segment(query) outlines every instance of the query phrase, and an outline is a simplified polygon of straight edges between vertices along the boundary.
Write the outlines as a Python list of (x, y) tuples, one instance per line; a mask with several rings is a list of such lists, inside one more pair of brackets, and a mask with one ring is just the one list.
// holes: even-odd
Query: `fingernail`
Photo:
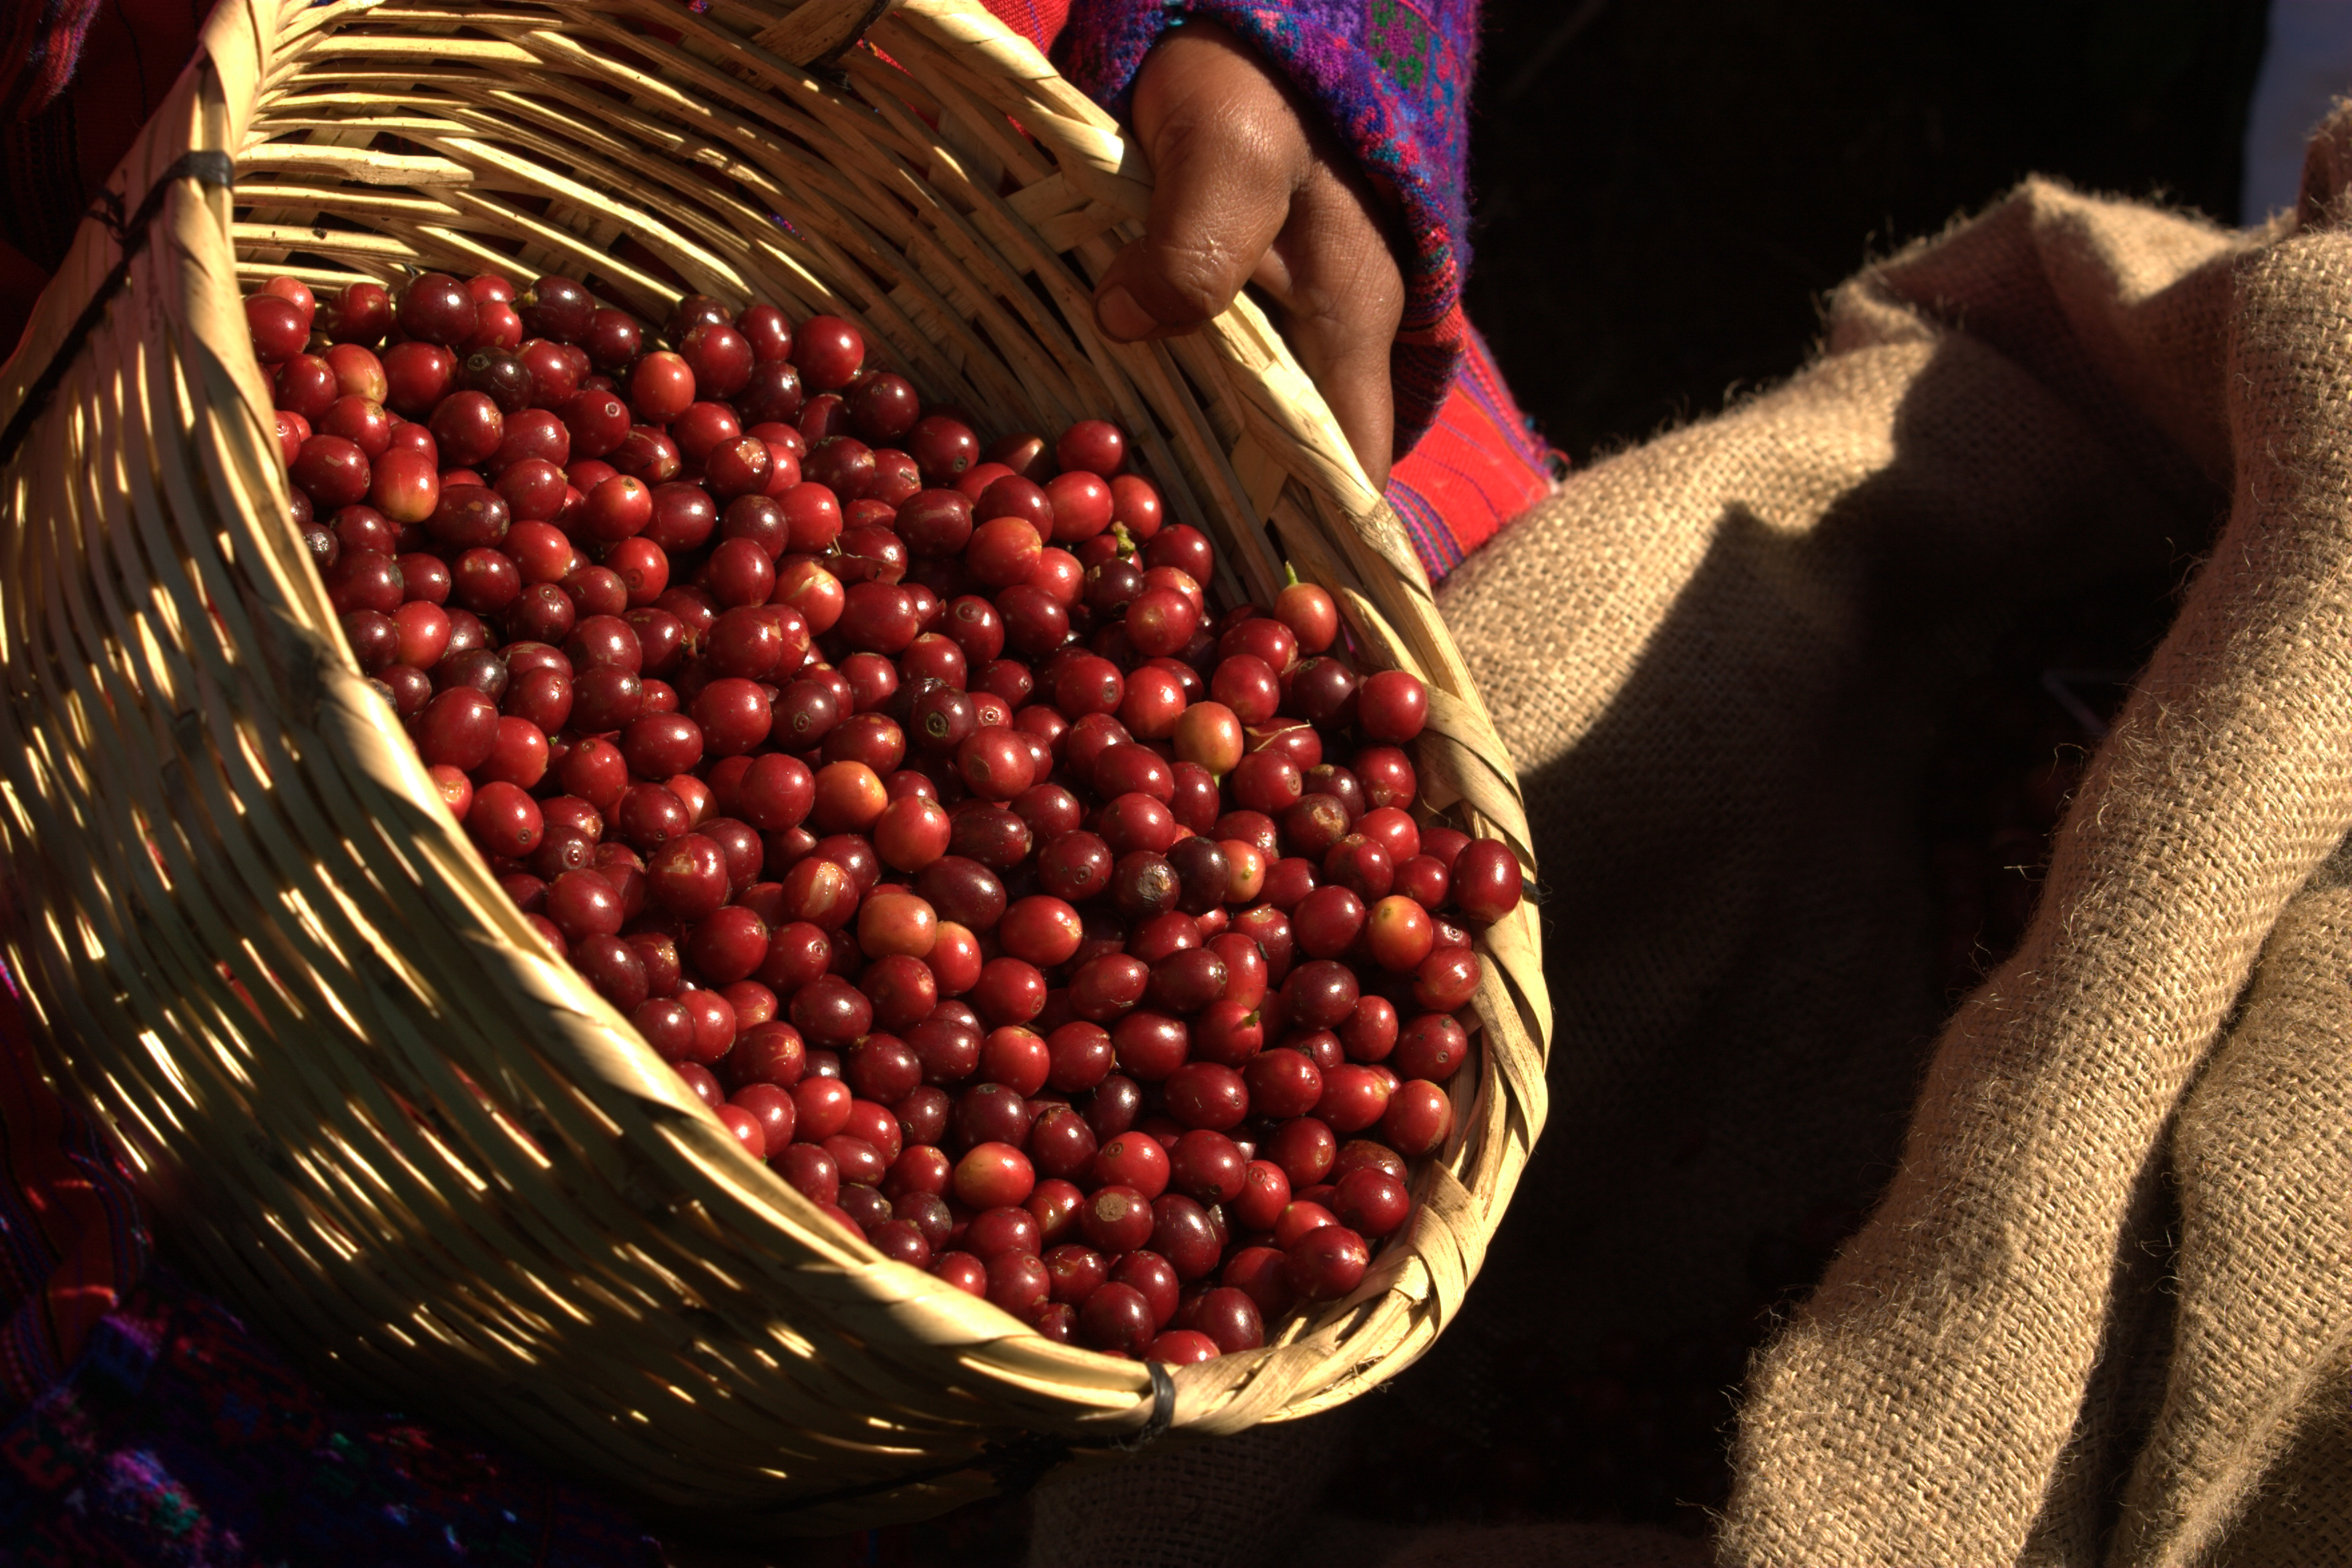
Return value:
[(1114, 340), (1129, 342), (1142, 339), (1157, 330), (1159, 323), (1136, 300), (1129, 290), (1123, 285), (1116, 285), (1100, 296), (1097, 303), (1097, 321), (1102, 330)]

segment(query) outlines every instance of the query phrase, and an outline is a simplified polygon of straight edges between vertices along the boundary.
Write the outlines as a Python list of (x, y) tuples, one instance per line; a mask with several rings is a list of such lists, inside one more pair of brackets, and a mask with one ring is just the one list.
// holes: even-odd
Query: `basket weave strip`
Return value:
[[(934, 1511), (991, 1489), (1034, 1434), (1093, 1452), (1149, 1426), (1158, 1405), (1147, 1367), (1046, 1342), (995, 1310), (843, 1236), (739, 1148), (618, 1016), (538, 942), (441, 807), (396, 721), (361, 679), (291, 526), (265, 381), (248, 349), (240, 289), (279, 272), (324, 287), (425, 268), (572, 272), (614, 303), (658, 318), (684, 289), (846, 316), (932, 400), (960, 403), (988, 435), (1114, 416), (1181, 518), (1218, 542), (1221, 595), (1270, 599), (1287, 562), (1334, 589), (1368, 664), (1410, 668), (1433, 684), (1421, 762), (1431, 804), (1527, 854), (1515, 775), (1402, 534), (1271, 325), (1246, 302), (1190, 339), (1117, 345), (1092, 330), (1090, 283), (1139, 224), (1150, 178), (1112, 125), (1022, 39), (963, 0), (908, 0), (822, 76), (799, 66), (848, 35), (832, 0), (792, 11), (723, 0), (700, 12), (644, 3), (330, 5), (225, 0), (205, 45), (110, 187), (144, 225), (86, 223), (0, 387), (9, 529), (0, 548), (0, 632), (12, 699), (0, 712), (0, 840), (16, 882), (7, 940), (63, 1077), (113, 1130), (172, 1233), (213, 1283), (356, 1393), (452, 1414), (567, 1467), (744, 1530), (826, 1531)], [(1417, 1215), (1349, 1300), (1283, 1326), (1275, 1345), (1175, 1373), (1173, 1426), (1204, 1436), (1329, 1406), (1425, 1351), (1459, 1304), (1542, 1121), (1549, 1018), (1532, 909), (1487, 931), (1475, 1067), (1455, 1080), (1456, 1137), (1415, 1179)], [(218, 153), (235, 158), (235, 192), (205, 178)]]

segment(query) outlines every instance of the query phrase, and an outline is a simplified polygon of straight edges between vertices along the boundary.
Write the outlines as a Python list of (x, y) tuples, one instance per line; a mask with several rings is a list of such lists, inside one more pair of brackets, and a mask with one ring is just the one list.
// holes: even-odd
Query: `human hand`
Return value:
[(1151, 51), (1136, 80), (1134, 130), (1156, 177), (1144, 236), (1118, 253), (1096, 290), (1096, 321), (1106, 335), (1124, 342), (1192, 331), (1224, 310), (1245, 283), (1255, 281), (1277, 305), (1279, 324), (1376, 487), (1386, 483), (1394, 434), (1390, 356), (1403, 307), (1403, 277), (1357, 167), (1256, 53), (1220, 26), (1190, 23), (1169, 33)]

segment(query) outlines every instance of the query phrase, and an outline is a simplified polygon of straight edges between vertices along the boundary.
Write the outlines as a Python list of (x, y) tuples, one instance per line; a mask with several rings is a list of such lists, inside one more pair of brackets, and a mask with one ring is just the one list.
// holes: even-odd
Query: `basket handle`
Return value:
[(755, 42), (772, 52), (803, 68), (821, 68), (847, 48), (881, 16), (900, 4), (900, 0), (802, 0), (801, 4), (755, 36)]

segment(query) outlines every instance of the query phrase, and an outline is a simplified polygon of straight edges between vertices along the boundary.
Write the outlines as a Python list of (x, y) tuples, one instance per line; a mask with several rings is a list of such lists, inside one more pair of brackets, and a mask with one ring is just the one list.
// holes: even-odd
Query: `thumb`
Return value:
[(1308, 164), (1306, 128), (1282, 90), (1231, 36), (1212, 26), (1192, 25), (1179, 30), (1153, 50), (1136, 86), (1135, 118), (1138, 137), (1153, 168), (1155, 184), (1143, 236), (1118, 254), (1097, 288), (1097, 324), (1113, 340), (1132, 341), (1185, 331), (1227, 309), (1282, 229)]

